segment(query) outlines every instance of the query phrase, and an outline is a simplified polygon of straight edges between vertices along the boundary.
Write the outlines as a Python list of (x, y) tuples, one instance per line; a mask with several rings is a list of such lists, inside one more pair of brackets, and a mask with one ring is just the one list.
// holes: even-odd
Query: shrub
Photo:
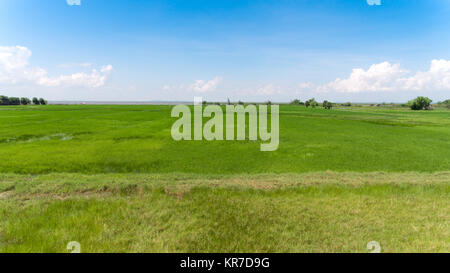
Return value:
[(413, 110), (422, 110), (427, 109), (431, 110), (430, 105), (432, 101), (432, 100), (426, 97), (420, 96), (415, 99), (408, 102), (409, 107)]

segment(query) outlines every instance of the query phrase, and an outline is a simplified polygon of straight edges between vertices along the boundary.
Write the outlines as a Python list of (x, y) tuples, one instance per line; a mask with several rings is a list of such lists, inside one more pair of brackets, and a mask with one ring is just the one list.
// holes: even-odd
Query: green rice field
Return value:
[(450, 252), (450, 110), (414, 111), (399, 107), (339, 107), (329, 110), (291, 105), (280, 105), (280, 141), (278, 151), (260, 152), (261, 141), (174, 141), (171, 137), (171, 127), (175, 120), (170, 114), (173, 106), (165, 105), (48, 105), (44, 106), (0, 106), (0, 252), (68, 252), (66, 246), (69, 241), (79, 241), (82, 252), (369, 252), (366, 246), (369, 241), (378, 241), (382, 252)]

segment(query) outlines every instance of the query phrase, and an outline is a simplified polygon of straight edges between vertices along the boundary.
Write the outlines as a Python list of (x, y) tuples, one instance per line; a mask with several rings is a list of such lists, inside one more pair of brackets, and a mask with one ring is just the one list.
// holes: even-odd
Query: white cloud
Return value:
[(30, 66), (28, 60), (32, 54), (32, 53), (27, 47), (17, 46), (6, 47), (0, 46), (0, 83), (8, 84), (29, 83), (47, 87), (72, 86), (98, 87), (103, 86), (107, 78), (113, 69), (114, 68), (110, 65), (103, 66), (99, 71), (96, 69), (92, 69), (90, 73), (80, 72), (68, 75), (62, 75), (55, 77), (50, 77), (44, 68)]
[(189, 89), (200, 93), (203, 93), (215, 90), (218, 85), (222, 80), (222, 78), (217, 76), (213, 79), (208, 81), (201, 80), (197, 80), (192, 84), (189, 87)]
[(408, 78), (400, 79), (399, 78), (399, 82), (403, 89), (410, 90), (450, 90), (450, 61), (445, 60), (441, 59), (442, 60), (432, 60), (429, 70), (424, 72), (418, 72), (413, 76)]
[(450, 91), (450, 61), (444, 60), (432, 60), (429, 70), (424, 72), (420, 71), (411, 76), (409, 71), (401, 68), (399, 64), (393, 64), (386, 62), (371, 65), (367, 70), (360, 68), (353, 69), (349, 77), (344, 79), (338, 78), (331, 82), (321, 85), (309, 86), (317, 92), (330, 92), (334, 91), (344, 93), (376, 92), (383, 91), (406, 91), (421, 90), (428, 91), (433, 90)]
[(67, 4), (71, 6), (75, 5), (80, 6), (81, 4), (81, 0), (66, 0)]
[(353, 69), (349, 77), (345, 79), (338, 78), (334, 81), (317, 88), (321, 91), (333, 90), (333, 91), (354, 93), (364, 91), (388, 91), (396, 85), (396, 81), (407, 73), (407, 71), (400, 68), (400, 64), (391, 64), (388, 62), (382, 62), (382, 63), (371, 65), (367, 71), (360, 68)]

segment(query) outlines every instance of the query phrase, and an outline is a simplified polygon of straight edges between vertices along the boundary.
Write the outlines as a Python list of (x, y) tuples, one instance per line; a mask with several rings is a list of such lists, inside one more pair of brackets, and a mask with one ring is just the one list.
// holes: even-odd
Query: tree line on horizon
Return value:
[[(431, 110), (434, 108), (431, 104), (432, 100), (427, 97), (419, 96), (405, 104), (401, 104), (401, 106), (406, 106), (413, 110)], [(299, 99), (295, 99), (290, 102), (291, 105), (301, 105), (314, 108), (321, 105), (313, 98), (303, 102)], [(322, 107), (326, 109), (331, 109), (333, 106), (338, 105), (346, 107), (352, 106), (353, 105), (349, 102), (337, 104), (329, 101), (325, 100), (322, 103)], [(450, 109), (450, 98), (441, 102), (436, 103), (436, 105)], [(381, 106), (381, 104), (377, 104), (377, 106)]]
[[(32, 104), (37, 105), (44, 105), (48, 104), (47, 100), (40, 98), (34, 97), (30, 100), (29, 98), (23, 97), (11, 97), (0, 95), (0, 105), (28, 105)], [(401, 106), (406, 107), (406, 106), (413, 110), (431, 110), (434, 108), (431, 104), (432, 101), (429, 97), (419, 96), (414, 99), (409, 101), (405, 104), (401, 104)], [(320, 104), (314, 99), (316, 98), (312, 98), (304, 102), (298, 99), (295, 99), (290, 102), (291, 105), (300, 105), (313, 108), (318, 107)], [(348, 107), (352, 106), (351, 102), (341, 103), (333, 103), (329, 101), (325, 100), (322, 103), (322, 107), (325, 109), (330, 109), (337, 105)], [(435, 103), (435, 105), (446, 108), (450, 109), (450, 99)], [(216, 104), (220, 105), (221, 103), (217, 102), (215, 103), (210, 103), (203, 101), (203, 105), (210, 104)], [(244, 105), (245, 103), (241, 101), (238, 101), (237, 104)], [(271, 105), (271, 101), (267, 101), (266, 104)], [(232, 104), (228, 98), (227, 104)], [(377, 106), (381, 106), (381, 104), (377, 104)]]
[(46, 99), (40, 98), (39, 99), (35, 97), (30, 100), (29, 98), (24, 97), (18, 98), (20, 97), (10, 97), (2, 95), (0, 95), (0, 105), (28, 105), (32, 104), (37, 105), (45, 105), (48, 103)]
[[(310, 107), (314, 108), (319, 106), (320, 104), (314, 99), (316, 98), (312, 98), (304, 102), (298, 99), (294, 99), (294, 100), (290, 102), (290, 104), (295, 105), (302, 105), (308, 108), (309, 107)], [(332, 109), (333, 106), (338, 105), (335, 103), (333, 103), (327, 100), (324, 100), (322, 103), (322, 107), (325, 109)], [(351, 106), (351, 103), (349, 102), (345, 102), (347, 103), (342, 103), (341, 106)]]

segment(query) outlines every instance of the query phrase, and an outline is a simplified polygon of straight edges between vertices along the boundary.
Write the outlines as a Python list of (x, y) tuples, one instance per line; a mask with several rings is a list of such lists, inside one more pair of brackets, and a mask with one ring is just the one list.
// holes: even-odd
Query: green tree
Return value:
[(42, 105), (46, 105), (47, 103), (47, 101), (42, 98), (39, 98), (39, 104)]
[(38, 98), (34, 97), (33, 96), (32, 101), (34, 105), (39, 105), (40, 104)]
[(327, 109), (331, 109), (333, 105), (332, 103), (326, 100), (324, 100), (322, 104), (323, 108)]
[(445, 106), (449, 109), (450, 109), (450, 99), (448, 99), (444, 101), (441, 103)]
[(30, 99), (23, 97), (20, 99), (20, 103), (23, 105), (27, 105), (30, 104), (31, 100), (30, 102)]
[(9, 97), (9, 105), (20, 105), (20, 99), (17, 97)]
[(291, 101), (290, 104), (295, 105), (301, 105), (302, 104), (301, 100), (297, 99), (295, 99)]
[(0, 98), (0, 104), (3, 105), (9, 105), (9, 98), (6, 96), (1, 95)]
[(313, 97), (312, 99), (310, 99), (305, 102), (305, 106), (307, 107), (311, 106), (313, 108), (317, 106), (319, 106), (319, 105), (315, 100)]
[(432, 100), (427, 97), (420, 96), (415, 99), (408, 102), (409, 107), (413, 110), (422, 110), (427, 109), (429, 108), (432, 101)]

